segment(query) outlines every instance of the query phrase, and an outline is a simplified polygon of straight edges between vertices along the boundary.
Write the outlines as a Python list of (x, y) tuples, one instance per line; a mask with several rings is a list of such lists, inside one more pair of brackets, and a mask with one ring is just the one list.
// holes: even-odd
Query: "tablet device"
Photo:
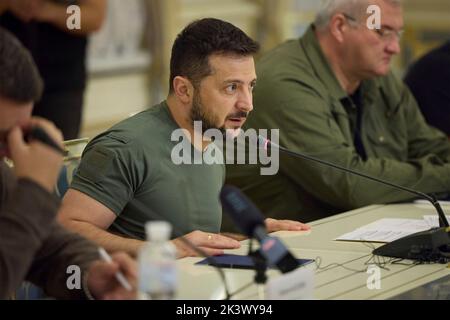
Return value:
[[(215, 262), (216, 266), (223, 268), (244, 269), (254, 269), (255, 267), (252, 257), (248, 256), (237, 255), (229, 254), (224, 255), (211, 257)], [(311, 259), (297, 259), (299, 266), (304, 266), (315, 261)], [(209, 259), (205, 259), (195, 264), (197, 265), (211, 265)], [(272, 269), (276, 269), (277, 267), (273, 265)]]

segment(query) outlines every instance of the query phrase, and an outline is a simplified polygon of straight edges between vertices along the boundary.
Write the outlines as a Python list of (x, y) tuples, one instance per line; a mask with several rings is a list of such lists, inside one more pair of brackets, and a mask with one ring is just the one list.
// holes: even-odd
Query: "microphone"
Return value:
[(278, 238), (269, 236), (266, 229), (263, 216), (257, 207), (236, 187), (225, 185), (222, 189), (220, 195), (221, 202), (225, 210), (242, 232), (251, 238), (255, 238), (259, 241), (261, 246), (260, 251), (263, 256), (267, 261), (270, 266), (276, 266), (283, 274), (294, 270), (300, 265), (297, 261)]
[(437, 211), (440, 222), (440, 227), (408, 236), (389, 243), (373, 251), (374, 254), (383, 256), (424, 261), (436, 261), (441, 262), (449, 258), (450, 230), (449, 224), (443, 210), (436, 197), (426, 194), (422, 192), (371, 176), (309, 155), (302, 153), (292, 151), (272, 142), (266, 138), (260, 135), (258, 138), (258, 147), (267, 151), (269, 146), (291, 156), (304, 159), (330, 167), (386, 185), (392, 188), (404, 191), (429, 201)]

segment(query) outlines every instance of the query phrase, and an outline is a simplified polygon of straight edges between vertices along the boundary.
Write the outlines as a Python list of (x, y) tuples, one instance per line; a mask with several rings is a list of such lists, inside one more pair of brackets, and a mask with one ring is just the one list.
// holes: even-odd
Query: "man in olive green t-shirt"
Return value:
[[(225, 177), (224, 165), (190, 164), (175, 164), (171, 159), (172, 150), (181, 142), (171, 140), (172, 133), (180, 128), (170, 113), (168, 103), (164, 102), (121, 122), (91, 141), (85, 150), (83, 158), (71, 185), (71, 189), (87, 194), (109, 208), (119, 215), (109, 227), (110, 231), (132, 238), (145, 239), (145, 231), (144, 226), (146, 221), (166, 219), (174, 224), (178, 232), (185, 234), (195, 230), (216, 233), (220, 232), (221, 210), (218, 196)], [(192, 159), (195, 152), (202, 153), (194, 148), (191, 148)]]
[[(253, 55), (258, 51), (258, 44), (233, 25), (216, 19), (202, 19), (187, 26), (177, 38), (172, 49), (170, 91), (167, 100), (152, 108), (123, 121), (97, 137), (87, 146), (72, 184), (63, 201), (63, 206), (59, 218), (65, 226), (86, 236), (111, 251), (124, 250), (135, 255), (143, 243), (145, 222), (153, 220), (168, 220), (174, 227), (174, 236), (185, 235), (195, 245), (212, 255), (222, 254), (224, 249), (238, 248), (240, 244), (234, 239), (220, 234), (222, 210), (218, 198), (225, 177), (224, 164), (202, 161), (195, 163), (196, 158), (204, 158), (212, 144), (209, 139), (201, 139), (207, 129), (239, 129), (252, 109), (252, 92), (256, 79)], [(301, 230), (310, 228), (298, 222), (267, 219), (266, 223), (269, 231), (284, 230)], [(180, 163), (173, 157), (180, 142), (172, 136), (179, 136), (180, 130), (186, 139), (181, 139), (191, 152), (187, 163)], [(197, 254), (177, 238), (172, 241), (176, 246), (180, 257)], [(201, 122), (201, 130), (195, 127), (194, 121)]]
[[(391, 58), (400, 52), (399, 39), (403, 26), (401, 2), (392, 0), (350, 1), (327, 1), (328, 5), (320, 11), (315, 22), (300, 39), (286, 42), (264, 55), (257, 65), (258, 85), (255, 89), (255, 110), (250, 116), (244, 128), (280, 128), (280, 145), (295, 151), (300, 151), (367, 174), (427, 193), (450, 192), (450, 144), (445, 135), (426, 124), (411, 93), (390, 71)], [(329, 167), (280, 154), (280, 172), (273, 176), (261, 176), (256, 166), (227, 166), (227, 183), (238, 185), (270, 217), (311, 221), (340, 212), (375, 203), (387, 203), (411, 199), (412, 195)], [(372, 16), (366, 14), (369, 4), (378, 5), (381, 10), (381, 25), (374, 29), (369, 28)]]

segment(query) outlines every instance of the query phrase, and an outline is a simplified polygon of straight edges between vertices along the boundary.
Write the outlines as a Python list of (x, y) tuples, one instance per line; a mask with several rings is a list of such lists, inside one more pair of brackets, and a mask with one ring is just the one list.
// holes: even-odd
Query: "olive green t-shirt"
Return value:
[(80, 165), (71, 185), (71, 188), (79, 191), (98, 201), (113, 211), (117, 216), (109, 231), (133, 238), (145, 239), (145, 222), (152, 220), (167, 220), (175, 226), (173, 236), (199, 230), (216, 233), (220, 231), (222, 211), (219, 199), (219, 193), (224, 181), (225, 169), (222, 164), (175, 164), (171, 157), (172, 152), (182, 141), (189, 144), (191, 158), (194, 159), (195, 152), (199, 153), (185, 138), (172, 141), (171, 137), (174, 130), (180, 129), (172, 117), (166, 103), (162, 103), (125, 120), (93, 139), (85, 149)]

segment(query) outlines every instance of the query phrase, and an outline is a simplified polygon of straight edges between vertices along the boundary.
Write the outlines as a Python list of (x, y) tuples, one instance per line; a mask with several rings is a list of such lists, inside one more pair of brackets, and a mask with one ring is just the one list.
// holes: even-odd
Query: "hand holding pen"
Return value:
[(94, 262), (88, 270), (87, 283), (89, 291), (95, 299), (118, 299), (122, 300), (127, 299), (136, 299), (137, 265), (136, 261), (126, 254), (124, 253), (116, 253), (111, 256), (102, 248), (98, 249), (101, 260)]
[[(132, 291), (132, 287), (131, 285), (126, 279), (122, 272), (120, 270), (115, 273), (115, 276), (118, 282), (128, 291)], [(113, 261), (112, 259), (106, 251), (106, 250), (100, 247), (98, 250), (99, 252), (100, 257), (106, 262), (109, 263), (113, 263)]]

